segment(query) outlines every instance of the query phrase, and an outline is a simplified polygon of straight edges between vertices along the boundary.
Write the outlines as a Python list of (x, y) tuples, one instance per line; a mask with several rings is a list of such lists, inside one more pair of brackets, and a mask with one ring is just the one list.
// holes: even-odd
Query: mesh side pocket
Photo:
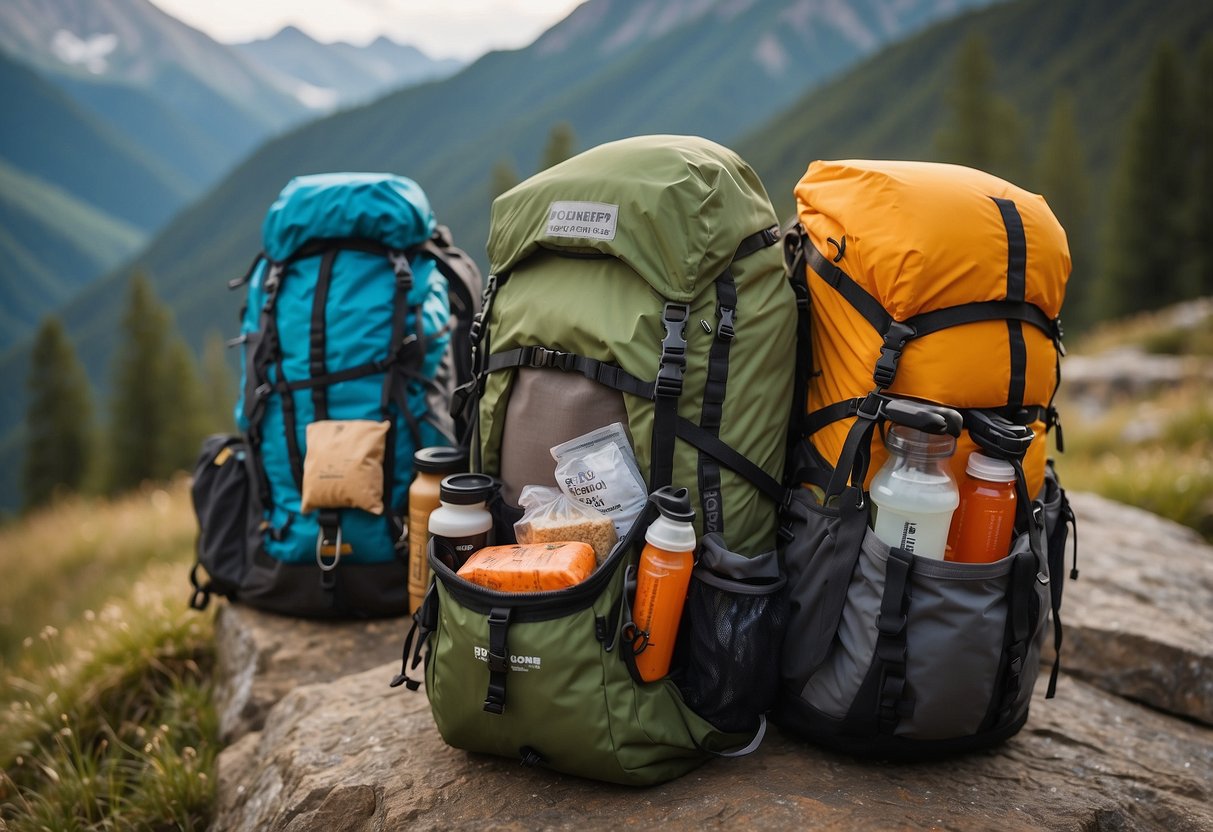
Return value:
[(758, 717), (773, 706), (778, 688), (779, 660), (787, 616), (785, 578), (779, 575), (774, 551), (751, 559), (724, 550), (715, 535), (709, 535), (692, 579), (684, 609), (672, 676), (689, 708), (724, 732), (752, 732), (758, 724)]

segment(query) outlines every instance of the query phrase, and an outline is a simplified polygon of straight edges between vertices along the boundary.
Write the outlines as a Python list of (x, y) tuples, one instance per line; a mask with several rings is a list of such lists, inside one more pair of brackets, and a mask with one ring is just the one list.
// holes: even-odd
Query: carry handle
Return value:
[(964, 412), (964, 425), (975, 442), (987, 453), (998, 458), (1007, 459), (1023, 459), (1035, 437), (1034, 431), (1027, 425), (1016, 424), (1000, 414), (989, 410), (974, 409)]
[(946, 434), (958, 439), (965, 420), (959, 411), (948, 407), (909, 399), (890, 397), (882, 409), (886, 421), (920, 430), (927, 433), (939, 435)]
[(848, 434), (825, 492), (826, 501), (841, 494), (848, 484), (855, 485), (862, 508), (862, 485), (866, 478), (870, 457), (871, 436), (877, 425), (888, 422), (913, 428), (940, 435), (946, 434), (958, 439), (965, 420), (959, 411), (946, 406), (872, 392), (858, 405), (855, 421)]

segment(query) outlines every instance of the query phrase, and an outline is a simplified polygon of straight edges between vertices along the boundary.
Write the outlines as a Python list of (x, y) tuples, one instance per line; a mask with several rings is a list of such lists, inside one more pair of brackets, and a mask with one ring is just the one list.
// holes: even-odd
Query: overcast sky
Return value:
[(344, 41), (363, 45), (381, 34), (399, 42), (413, 44), (434, 58), (451, 57), (470, 59), (493, 49), (524, 47), (584, 0), (151, 0), (156, 5), (186, 23), (225, 43), (246, 41), (270, 36), (290, 23), (321, 42)]

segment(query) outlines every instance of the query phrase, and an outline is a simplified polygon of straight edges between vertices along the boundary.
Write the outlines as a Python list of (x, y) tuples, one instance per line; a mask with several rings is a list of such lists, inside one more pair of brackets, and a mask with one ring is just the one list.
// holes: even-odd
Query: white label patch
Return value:
[(591, 202), (560, 201), (551, 203), (546, 231), (548, 236), (585, 238), (597, 240), (611, 240), (615, 238), (618, 215), (618, 205)]

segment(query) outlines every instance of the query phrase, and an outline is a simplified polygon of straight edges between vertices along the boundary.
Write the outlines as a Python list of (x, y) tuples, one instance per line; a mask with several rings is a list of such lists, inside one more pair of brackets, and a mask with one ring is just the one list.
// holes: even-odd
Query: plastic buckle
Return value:
[[(874, 422), (882, 418), (884, 414), (884, 408), (886, 401), (883, 397), (876, 393), (869, 393), (860, 403), (855, 414), (857, 419), (861, 419)], [(873, 409), (871, 411), (867, 410), (870, 405)]]
[(530, 352), (524, 355), (526, 366), (537, 369), (548, 368), (554, 368), (567, 371), (572, 367), (574, 356), (570, 353), (554, 350), (539, 346), (527, 347)]
[(411, 267), (409, 263), (407, 254), (402, 251), (394, 250), (388, 252), (388, 258), (396, 278), (399, 287), (406, 293), (412, 289), (413, 283), (413, 276)]
[(718, 313), (720, 319), (717, 328), (717, 337), (726, 341), (731, 341), (735, 336), (735, 310), (729, 307), (719, 306)]
[(879, 357), (872, 378), (881, 389), (891, 386), (895, 378), (902, 351), (908, 341), (916, 335), (915, 329), (907, 324), (901, 322), (894, 321), (889, 326), (884, 335)]
[(886, 619), (886, 617), (878, 613), (875, 623), (877, 630), (884, 635), (893, 636), (897, 635), (905, 629), (907, 622), (907, 617), (904, 613), (891, 619)]
[(493, 673), (504, 673), (509, 672), (509, 666), (504, 655), (497, 654), (490, 651), (487, 656), (487, 662), (489, 671)]
[(670, 302), (665, 304), (662, 317), (665, 330), (665, 336), (662, 342), (662, 350), (655, 388), (656, 396), (675, 397), (680, 395), (683, 383), (683, 373), (686, 366), (686, 350), (685, 325), (689, 315), (688, 305)]

